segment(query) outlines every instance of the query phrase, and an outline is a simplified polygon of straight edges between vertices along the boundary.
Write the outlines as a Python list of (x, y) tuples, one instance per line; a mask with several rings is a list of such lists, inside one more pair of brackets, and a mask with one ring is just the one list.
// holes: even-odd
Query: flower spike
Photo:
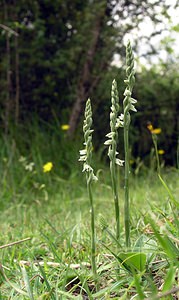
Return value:
[(117, 88), (117, 84), (115, 80), (114, 79), (112, 83), (111, 96), (111, 103), (110, 122), (110, 126), (111, 132), (106, 135), (108, 139), (104, 144), (109, 146), (108, 150), (108, 154), (110, 161), (110, 168), (112, 185), (114, 200), (115, 209), (116, 223), (116, 239), (119, 240), (120, 238), (120, 213), (119, 208), (118, 191), (117, 180), (116, 169), (116, 165), (123, 166), (124, 161), (121, 160), (117, 158), (116, 157), (118, 153), (116, 150), (117, 149), (118, 135), (118, 131), (117, 133), (118, 128), (123, 126), (123, 115), (118, 116), (119, 112), (119, 100)]
[(99, 179), (94, 174), (93, 168), (91, 166), (92, 152), (93, 148), (92, 141), (92, 134), (93, 130), (91, 129), (92, 123), (92, 112), (90, 99), (88, 99), (86, 103), (85, 112), (85, 116), (83, 126), (84, 137), (84, 141), (85, 149), (81, 150), (80, 151), (80, 156), (79, 161), (83, 161), (83, 168), (82, 172), (85, 172), (86, 174), (87, 189), (90, 202), (91, 227), (91, 257), (92, 269), (94, 277), (95, 282), (97, 283), (96, 259), (96, 254), (95, 225), (95, 217), (93, 201), (92, 188), (92, 181), (96, 181)]
[(92, 142), (92, 132), (95, 130), (91, 130), (92, 122), (92, 112), (90, 99), (88, 99), (86, 103), (85, 113), (85, 117), (83, 125), (84, 138), (84, 142), (85, 148), (86, 149), (80, 150), (80, 156), (79, 161), (83, 161), (84, 162), (83, 167), (83, 172), (88, 172), (92, 180), (96, 181), (98, 180), (96, 176), (95, 177), (93, 169), (91, 166), (92, 151), (93, 147)]
[(129, 135), (128, 137), (130, 123), (131, 119), (130, 115), (130, 111), (134, 111), (135, 112), (137, 111), (134, 105), (134, 104), (138, 101), (131, 97), (132, 96), (132, 92), (135, 81), (134, 73), (135, 75), (134, 66), (134, 58), (130, 41), (128, 41), (126, 48), (126, 80), (124, 80), (125, 84), (127, 85), (124, 94), (125, 97), (123, 101), (124, 115), (123, 119), (124, 125), (124, 137), (125, 159), (125, 209), (124, 207), (125, 215), (125, 224), (126, 246), (130, 248), (130, 226), (129, 205), (129, 172), (130, 174), (129, 165)]

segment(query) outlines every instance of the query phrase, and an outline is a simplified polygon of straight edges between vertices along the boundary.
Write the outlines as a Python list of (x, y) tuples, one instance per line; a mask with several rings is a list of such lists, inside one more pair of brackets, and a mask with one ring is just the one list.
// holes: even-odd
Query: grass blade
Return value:
[(29, 278), (26, 271), (25, 267), (24, 266), (21, 268), (24, 281), (25, 286), (30, 300), (34, 300), (33, 294), (30, 284)]
[(176, 207), (179, 208), (179, 203), (175, 198), (172, 193), (170, 189), (160, 175), (159, 173), (158, 176), (162, 184), (166, 190), (168, 194), (170, 199), (173, 203), (173, 205), (174, 203)]
[(150, 218), (149, 222), (152, 228), (157, 239), (162, 247), (164, 251), (167, 255), (169, 257), (177, 261), (179, 256), (179, 251), (178, 249), (171, 240), (168, 236), (164, 235), (162, 236), (159, 232), (154, 221)]
[(166, 276), (162, 291), (163, 292), (165, 292), (171, 289), (172, 288), (175, 281), (175, 274), (176, 268), (173, 267), (173, 265), (171, 265)]

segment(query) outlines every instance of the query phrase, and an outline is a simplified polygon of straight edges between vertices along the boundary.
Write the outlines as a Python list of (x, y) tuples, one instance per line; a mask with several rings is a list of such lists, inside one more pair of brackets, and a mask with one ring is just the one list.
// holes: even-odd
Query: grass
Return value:
[[(82, 188), (78, 174), (65, 181), (59, 179), (58, 186), (52, 194), (51, 188), (46, 199), (45, 195), (37, 202), (32, 194), (27, 204), (26, 198), (11, 204), (1, 212), (0, 227), (0, 235), (1, 245), (20, 240), (29, 236), (32, 240), (0, 250), (1, 264), (3, 265), (1, 281), (1, 299), (71, 299), (75, 298), (84, 299), (132, 299), (135, 295), (136, 299), (144, 299), (152, 294), (158, 297), (160, 292), (166, 292), (177, 286), (176, 280), (178, 264), (177, 257), (173, 254), (173, 249), (177, 252), (178, 229), (166, 191), (157, 178), (156, 174), (132, 177), (131, 202), (131, 245), (135, 245), (137, 238), (144, 254), (148, 257), (145, 265), (145, 269), (139, 270), (133, 274), (131, 270), (131, 258), (121, 264), (126, 266), (121, 268), (119, 279), (115, 271), (121, 258), (116, 251), (116, 245), (106, 231), (97, 224), (96, 259), (100, 288), (97, 293), (92, 279), (91, 267), (89, 267), (91, 246), (90, 235), (89, 205), (85, 188)], [(102, 211), (104, 217), (108, 222), (109, 229), (115, 234), (113, 230), (115, 223), (112, 191), (109, 183), (110, 174), (104, 169), (99, 172), (99, 186), (94, 188), (95, 208), (97, 217)], [(177, 195), (179, 190), (177, 170), (167, 170), (164, 177), (170, 188)], [(168, 244), (174, 243), (175, 247), (168, 251), (166, 243), (160, 240), (159, 226), (163, 237), (165, 232), (170, 231), (171, 239)], [(154, 212), (150, 215), (155, 221), (154, 225), (149, 217), (148, 211)], [(161, 287), (166, 278), (170, 278), (170, 282)], [(57, 180), (55, 174), (50, 173), (51, 180)], [(143, 251), (142, 237), (147, 246)], [(123, 227), (121, 239), (125, 240)], [(122, 186), (119, 193), (123, 193)], [(87, 266), (82, 264), (87, 262)]]
[[(1, 141), (1, 191), (0, 246), (15, 242), (29, 237), (30, 240), (11, 246), (0, 248), (0, 299), (117, 299), (163, 299), (177, 299), (178, 275), (178, 256), (179, 232), (178, 211), (172, 198), (178, 201), (179, 186), (178, 170), (174, 168), (166, 169), (161, 169), (162, 179), (167, 185), (167, 190), (159, 178), (155, 170), (142, 166), (137, 175), (130, 174), (130, 209), (131, 245), (130, 252), (126, 251), (125, 242), (124, 217), (124, 207), (121, 206), (121, 226), (120, 247), (116, 241), (116, 225), (114, 204), (109, 167), (95, 163), (99, 183), (93, 185), (94, 206), (96, 218), (96, 262), (99, 288), (97, 292), (93, 277), (91, 265), (91, 250), (90, 219), (89, 214), (90, 206), (83, 176), (78, 162), (73, 164), (79, 157), (79, 152), (75, 150), (70, 152), (72, 148), (69, 144), (68, 161), (68, 175), (66, 171), (66, 166), (61, 163), (63, 152), (54, 154), (58, 146), (58, 134), (53, 137), (53, 143), (44, 148), (45, 143), (52, 136), (46, 130), (46, 135), (35, 128), (34, 133), (34, 140), (31, 140), (31, 153), (23, 144), (19, 138), (3, 143)], [(123, 168), (120, 168), (118, 185), (120, 198), (124, 198)], [(49, 161), (53, 161), (54, 167), (49, 173), (43, 173), (43, 165)], [(33, 161), (35, 165), (30, 172), (29, 166)], [(63, 137), (66, 145), (70, 142)], [(104, 221), (101, 225), (101, 213)], [(52, 156), (48, 155), (52, 149)]]

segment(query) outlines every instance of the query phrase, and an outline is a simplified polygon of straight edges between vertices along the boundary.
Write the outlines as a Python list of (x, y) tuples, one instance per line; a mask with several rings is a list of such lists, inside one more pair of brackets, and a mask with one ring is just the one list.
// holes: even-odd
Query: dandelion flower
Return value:
[(152, 124), (151, 123), (147, 125), (148, 130), (152, 132), (153, 130), (154, 129)]
[(67, 124), (65, 124), (61, 126), (61, 128), (64, 132), (65, 131), (69, 130), (70, 126)]
[(53, 163), (51, 162), (47, 162), (43, 167), (43, 171), (44, 173), (49, 172), (51, 171), (53, 167)]
[(162, 130), (160, 129), (162, 128), (156, 128), (152, 130), (151, 133), (154, 134), (160, 134)]
[(162, 149), (159, 149), (158, 152), (159, 155), (162, 155), (166, 152)]
[(147, 126), (148, 130), (153, 134), (160, 134), (162, 130), (160, 129), (162, 128), (154, 128), (152, 124), (150, 122)]

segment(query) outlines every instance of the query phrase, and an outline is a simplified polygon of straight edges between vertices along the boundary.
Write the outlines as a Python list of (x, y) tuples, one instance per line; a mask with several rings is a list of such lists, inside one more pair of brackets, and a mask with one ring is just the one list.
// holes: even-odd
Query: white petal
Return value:
[(112, 144), (112, 140), (108, 140), (104, 142), (104, 145), (111, 145)]
[(119, 160), (121, 159), (116, 158), (116, 164), (120, 166), (123, 166), (124, 162), (124, 160)]
[(105, 135), (107, 136), (105, 137), (112, 138), (113, 133), (111, 132)]
[(131, 100), (131, 103), (134, 103), (132, 104), (137, 103), (137, 100), (133, 98), (129, 99)]
[(86, 149), (81, 150), (79, 151), (80, 153), (80, 155), (86, 155), (87, 153)]

